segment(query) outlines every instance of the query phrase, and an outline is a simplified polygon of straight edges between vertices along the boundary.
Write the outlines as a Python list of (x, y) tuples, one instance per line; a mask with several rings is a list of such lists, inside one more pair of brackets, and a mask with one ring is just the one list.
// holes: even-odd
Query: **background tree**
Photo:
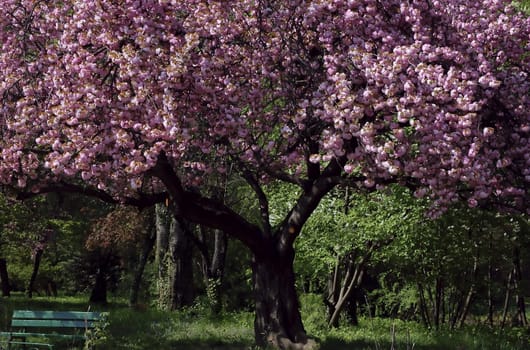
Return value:
[(134, 307), (138, 302), (138, 297), (144, 270), (151, 252), (154, 246), (156, 237), (155, 217), (154, 210), (149, 210), (144, 212), (140, 212), (134, 208), (123, 206), (119, 206), (105, 216), (97, 220), (93, 225), (86, 244), (90, 250), (100, 249), (117, 251), (122, 258), (134, 261), (130, 266), (134, 266), (133, 271), (133, 276), (130, 288), (129, 304)]
[(192, 304), (195, 294), (195, 290), (193, 280), (193, 267), (194, 263), (193, 254), (193, 247), (191, 237), (193, 233), (191, 225), (183, 220), (177, 220), (171, 213), (169, 208), (163, 203), (158, 203), (155, 208), (156, 214), (156, 236), (157, 242), (155, 259), (158, 271), (157, 284), (159, 309), (168, 310), (175, 310)]
[[(246, 245), (253, 254), (253, 281), (256, 299), (255, 333), (258, 344), (288, 348), (311, 347), (300, 318), (293, 267), (295, 239), (323, 196), (341, 181), (360, 187), (399, 182), (415, 188), (417, 197), (427, 194), (434, 199), (433, 212), (437, 214), (462, 197), (473, 207), (489, 199), (518, 210), (525, 210), (528, 197), (529, 69), (528, 43), (529, 19), (517, 13), (508, 1), (384, 1), (223, 1), (206, 3), (191, 1), (105, 3), (97, 1), (4, 1), (0, 4), (7, 15), (0, 18), (0, 63), (1, 129), (0, 182), (36, 193), (72, 186), (105, 199), (142, 202), (159, 199), (161, 192), (169, 193), (176, 219), (183, 219), (226, 232)], [(245, 179), (259, 204), (260, 220), (256, 225), (200, 189), (203, 178), (225, 172), (229, 163)], [(268, 200), (262, 186), (270, 177), (298, 185), (301, 192), (292, 208), (275, 228), (270, 223)]]

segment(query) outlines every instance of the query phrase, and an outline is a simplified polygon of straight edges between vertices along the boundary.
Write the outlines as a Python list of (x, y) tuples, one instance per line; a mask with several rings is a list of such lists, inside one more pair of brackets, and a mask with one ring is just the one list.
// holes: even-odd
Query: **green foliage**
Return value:
[(514, 1), (514, 3), (515, 7), (519, 9), (528, 14), (530, 14), (530, 1), (528, 0), (520, 0), (518, 1)]
[(32, 255), (36, 249), (43, 249), (43, 255), (37, 278), (37, 284), (52, 280), (62, 292), (71, 294), (79, 291), (79, 283), (74, 277), (79, 261), (83, 256), (85, 249), (84, 245), (91, 222), (96, 217), (100, 216), (108, 210), (108, 206), (93, 199), (81, 198), (72, 195), (66, 196), (59, 194), (48, 194), (34, 197), (23, 202), (10, 200), (4, 196), (0, 196), (0, 257), (6, 258), (10, 281), (14, 290), (24, 290), (28, 283), (32, 270)]
[(87, 330), (85, 334), (86, 338), (83, 350), (90, 350), (100, 346), (108, 341), (109, 334), (108, 330), (109, 324), (108, 318), (109, 316), (109, 312), (103, 312), (101, 315), (101, 320), (95, 324), (95, 327)]
[[(394, 186), (382, 191), (368, 194), (358, 193), (351, 193), (346, 190), (336, 190), (324, 198), (304, 227), (300, 239), (296, 242), (297, 253), (296, 268), (302, 278), (308, 278), (318, 285), (323, 285), (336, 264), (338, 258), (350, 253), (359, 256), (366, 252), (368, 243), (383, 242), (389, 242), (398, 237), (405, 236), (418, 229), (425, 220), (424, 213), (425, 208), (423, 204), (411, 197), (408, 191), (400, 187)], [(388, 248), (384, 247), (374, 254), (371, 260), (383, 259)]]

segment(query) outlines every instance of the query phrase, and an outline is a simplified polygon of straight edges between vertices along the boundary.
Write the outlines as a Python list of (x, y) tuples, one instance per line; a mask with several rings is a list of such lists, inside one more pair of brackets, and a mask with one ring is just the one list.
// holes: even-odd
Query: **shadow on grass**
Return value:
[[(372, 341), (372, 342), (364, 340), (346, 341), (345, 340), (333, 337), (327, 337), (325, 341), (321, 343), (320, 350), (375, 350), (402, 349), (427, 350), (437, 350), (438, 348), (434, 347), (433, 349), (432, 345), (424, 345), (410, 344), (407, 348), (407, 344), (396, 344), (393, 348), (391, 342), (381, 342), (381, 341), (376, 344)], [(443, 350), (449, 350), (448, 348)]]

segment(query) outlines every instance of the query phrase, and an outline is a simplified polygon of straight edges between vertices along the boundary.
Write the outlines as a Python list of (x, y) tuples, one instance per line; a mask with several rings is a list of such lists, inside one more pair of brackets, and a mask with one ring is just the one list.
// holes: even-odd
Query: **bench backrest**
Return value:
[(11, 325), (12, 328), (40, 328), (87, 329), (94, 328), (98, 322), (102, 320), (102, 315), (98, 312), (59, 311), (38, 311), (14, 310)]

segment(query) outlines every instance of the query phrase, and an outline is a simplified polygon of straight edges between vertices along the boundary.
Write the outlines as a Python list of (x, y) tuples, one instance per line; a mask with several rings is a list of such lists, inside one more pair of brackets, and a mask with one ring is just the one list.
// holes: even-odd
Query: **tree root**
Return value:
[(274, 348), (285, 350), (315, 350), (319, 349), (319, 345), (314, 339), (308, 338), (302, 341), (294, 342), (286, 336), (282, 334), (278, 334), (272, 333), (267, 338), (269, 344)]

